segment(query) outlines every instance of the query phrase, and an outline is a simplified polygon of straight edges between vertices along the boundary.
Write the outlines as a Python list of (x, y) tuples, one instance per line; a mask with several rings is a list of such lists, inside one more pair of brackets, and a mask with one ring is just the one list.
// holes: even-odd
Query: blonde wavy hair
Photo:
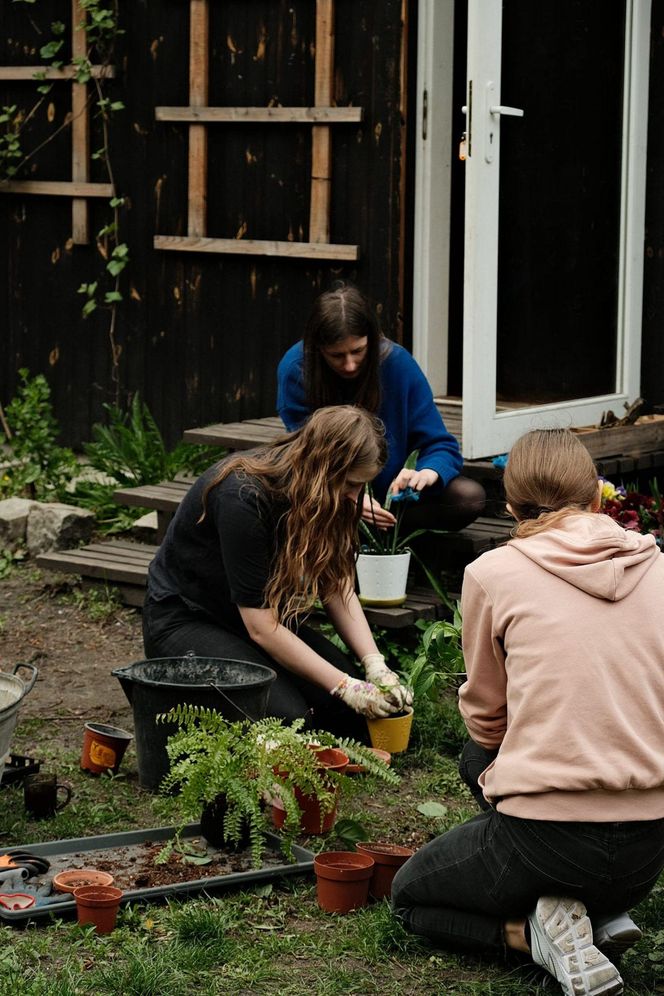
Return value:
[(589, 511), (598, 498), (598, 477), (594, 463), (588, 451), (574, 433), (566, 429), (539, 429), (531, 431), (519, 438), (510, 451), (504, 475), (504, 484), (507, 500), (518, 522), (513, 534), (520, 537), (530, 536), (558, 525), (569, 514)]
[(237, 454), (223, 461), (203, 496), (203, 520), (209, 491), (232, 473), (249, 484), (256, 484), (276, 505), (284, 503), (285, 510), (279, 521), (279, 542), (266, 591), (266, 603), (283, 625), (293, 624), (310, 610), (317, 599), (325, 601), (337, 595), (346, 596), (349, 592), (348, 583), (353, 577), (358, 544), (358, 524), (361, 513), (360, 502), (349, 501), (347, 491), (350, 486), (365, 484), (377, 475), (386, 460), (385, 430), (381, 421), (357, 406), (344, 405), (321, 408), (314, 412), (300, 430), (282, 436), (266, 447)]

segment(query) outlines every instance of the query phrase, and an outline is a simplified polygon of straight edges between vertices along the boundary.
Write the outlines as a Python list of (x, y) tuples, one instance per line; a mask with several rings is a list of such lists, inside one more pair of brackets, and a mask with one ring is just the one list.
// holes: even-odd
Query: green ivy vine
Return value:
[[(82, 283), (77, 292), (84, 297), (82, 316), (87, 318), (98, 309), (104, 309), (109, 315), (108, 336), (111, 353), (111, 377), (115, 388), (116, 404), (119, 399), (121, 349), (116, 338), (118, 307), (123, 300), (122, 276), (130, 260), (129, 248), (121, 236), (121, 213), (127, 199), (117, 194), (110, 144), (110, 126), (114, 115), (124, 110), (124, 102), (108, 98), (106, 87), (109, 77), (103, 69), (112, 65), (118, 37), (124, 33), (119, 22), (118, 0), (80, 0), (80, 5), (86, 16), (82, 23), (86, 34), (86, 54), (72, 59), (75, 82), (90, 85), (87, 107), (94, 107), (94, 112), (101, 125), (102, 145), (92, 153), (92, 159), (101, 162), (114, 193), (109, 202), (110, 219), (95, 235), (96, 248), (104, 263), (103, 273), (95, 279)], [(61, 20), (50, 23), (50, 39), (41, 46), (39, 53), (46, 66), (35, 74), (38, 98), (28, 111), (12, 104), (0, 107), (0, 183), (19, 178), (27, 163), (31, 160), (64, 129), (71, 127), (71, 116), (54, 128), (47, 138), (29, 151), (23, 147), (27, 126), (40, 109), (54, 85), (47, 77), (47, 69), (60, 69), (67, 65), (63, 58), (66, 26)], [(93, 53), (102, 69), (100, 75), (93, 75)], [(36, 0), (12, 0), (34, 8)], [(41, 32), (31, 17), (33, 25)]]

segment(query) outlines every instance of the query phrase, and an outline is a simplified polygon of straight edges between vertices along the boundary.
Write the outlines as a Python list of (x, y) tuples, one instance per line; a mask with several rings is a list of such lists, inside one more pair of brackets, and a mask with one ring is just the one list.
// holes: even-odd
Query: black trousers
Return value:
[[(145, 653), (147, 658), (180, 657), (192, 650), (196, 656), (242, 660), (271, 667), (278, 674), (270, 689), (267, 714), (290, 722), (304, 716), (308, 729), (324, 729), (340, 737), (351, 737), (368, 744), (366, 721), (320, 687), (288, 671), (270, 657), (247, 636), (225, 629), (205, 614), (193, 611), (177, 596), (158, 601), (153, 600), (148, 596), (143, 611), (143, 632)], [(358, 678), (364, 677), (360, 668), (351, 662), (323, 634), (304, 624), (296, 631), (299, 638), (320, 655), (342, 671)]]
[[(451, 949), (480, 952), (505, 952), (502, 925), (506, 919), (525, 917), (532, 912), (540, 895), (562, 895), (582, 899), (590, 914), (625, 912), (643, 900), (653, 888), (664, 865), (664, 820), (600, 823), (529, 820), (507, 816), (490, 807), (477, 816), (426, 844), (396, 874), (392, 890), (392, 906), (410, 930)], [(479, 745), (472, 744), (470, 769), (477, 770)]]
[(486, 496), (484, 489), (480, 483), (472, 479), (459, 475), (444, 487), (437, 485), (424, 489), (418, 502), (408, 504), (404, 512), (404, 528), (409, 531), (422, 528), (458, 531), (473, 522), (482, 512), (485, 506)]

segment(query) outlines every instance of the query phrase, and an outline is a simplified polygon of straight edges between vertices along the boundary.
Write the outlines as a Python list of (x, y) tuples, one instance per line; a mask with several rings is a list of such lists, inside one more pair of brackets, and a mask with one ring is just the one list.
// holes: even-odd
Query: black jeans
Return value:
[(505, 952), (502, 926), (506, 919), (527, 917), (541, 895), (562, 895), (582, 899), (590, 914), (627, 911), (646, 897), (655, 884), (664, 865), (664, 820), (611, 823), (539, 821), (507, 816), (490, 807), (477, 816), (426, 844), (396, 874), (392, 889), (392, 907), (410, 930), (445, 947), (466, 951)]
[(419, 528), (458, 531), (473, 522), (484, 510), (486, 499), (485, 491), (480, 483), (472, 479), (459, 475), (443, 487), (437, 485), (424, 489), (417, 503), (407, 504), (404, 513), (404, 529), (411, 531)]
[[(143, 633), (145, 653), (148, 658), (179, 657), (192, 650), (197, 656), (231, 659), (266, 665), (276, 672), (278, 678), (271, 684), (267, 715), (290, 721), (303, 716), (309, 729), (325, 729), (340, 737), (351, 737), (368, 744), (367, 721), (320, 687), (288, 671), (270, 657), (246, 635), (223, 628), (204, 613), (191, 610), (178, 596), (158, 601), (147, 598), (143, 611)], [(358, 678), (363, 677), (360, 669), (353, 664), (321, 633), (307, 626), (300, 626), (296, 634), (310, 647), (340, 670)]]

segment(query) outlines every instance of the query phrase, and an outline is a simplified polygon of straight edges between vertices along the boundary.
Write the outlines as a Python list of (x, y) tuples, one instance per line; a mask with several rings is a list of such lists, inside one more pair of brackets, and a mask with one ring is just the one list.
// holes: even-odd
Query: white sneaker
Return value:
[(639, 941), (643, 933), (626, 912), (621, 914), (597, 915), (592, 916), (592, 926), (595, 945), (607, 955), (612, 956), (621, 954)]
[(531, 936), (531, 954), (534, 961), (549, 971), (560, 983), (566, 996), (617, 996), (623, 992), (623, 982), (617, 969), (594, 944), (592, 927), (583, 902), (565, 897), (547, 897), (540, 898), (533, 913), (528, 917)]

